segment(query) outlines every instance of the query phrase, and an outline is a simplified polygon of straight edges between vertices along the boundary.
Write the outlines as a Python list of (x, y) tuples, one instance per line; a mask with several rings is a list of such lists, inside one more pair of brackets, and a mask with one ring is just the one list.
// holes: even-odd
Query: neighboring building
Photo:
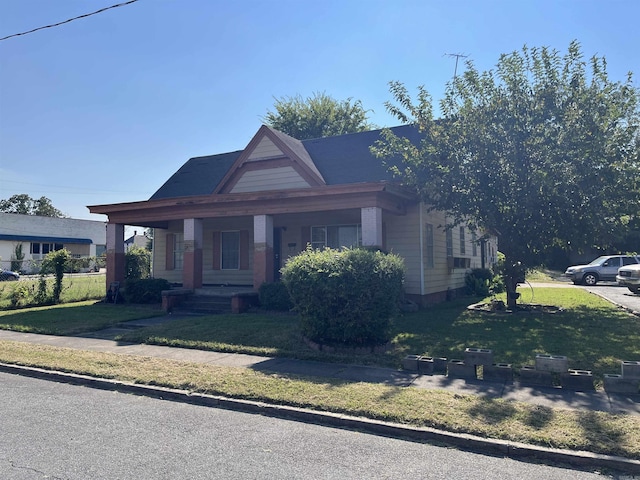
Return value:
[(25, 215), (6, 213), (0, 213), (0, 267), (11, 270), (12, 261), (16, 261), (16, 248), (21, 246), (24, 257), (20, 270), (27, 273), (37, 272), (41, 261), (48, 252), (64, 249), (68, 250), (73, 258), (94, 257), (105, 253), (106, 247), (106, 229), (105, 222), (98, 221)]
[(134, 229), (134, 235), (125, 240), (124, 245), (125, 243), (125, 251), (127, 251), (134, 246), (142, 248), (146, 248), (149, 242), (149, 238), (144, 235), (139, 235)]
[[(443, 213), (430, 210), (411, 192), (398, 185), (381, 161), (371, 154), (370, 148), (379, 137), (380, 130), (301, 141), (263, 125), (244, 150), (190, 159), (147, 201), (91, 206), (90, 212), (108, 215), (107, 238), (107, 281), (122, 281), (124, 277), (124, 225), (154, 227), (153, 274), (189, 289), (221, 284), (258, 286), (278, 279), (280, 269), (288, 257), (296, 255), (310, 245), (315, 248), (361, 245), (376, 246), (404, 257), (407, 269), (405, 288), (407, 296), (423, 305), (445, 299), (464, 287), (464, 277), (468, 269), (494, 263), (497, 250), (495, 238), (479, 243), (475, 233), (462, 226), (445, 232), (440, 226), (447, 223)], [(418, 141), (420, 136), (413, 126), (392, 129), (399, 135)]]

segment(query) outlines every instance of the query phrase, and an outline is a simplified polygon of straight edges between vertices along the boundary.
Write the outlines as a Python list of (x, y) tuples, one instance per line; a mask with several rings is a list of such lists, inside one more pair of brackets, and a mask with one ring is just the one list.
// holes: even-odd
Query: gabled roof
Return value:
[[(262, 126), (244, 150), (190, 159), (150, 198), (153, 200), (232, 192), (233, 184), (241, 178), (243, 167), (252, 166), (249, 162), (260, 161), (267, 167), (269, 161), (278, 158), (285, 159), (276, 165), (277, 168), (294, 168), (309, 186), (336, 185), (370, 182), (392, 181), (393, 177), (381, 160), (371, 155), (370, 148), (380, 137), (381, 129), (351, 134), (300, 141), (267, 126)], [(417, 143), (421, 137), (416, 127), (409, 125), (391, 128), (397, 136), (406, 137)], [(262, 142), (273, 142), (272, 156), (260, 157), (257, 153)]]

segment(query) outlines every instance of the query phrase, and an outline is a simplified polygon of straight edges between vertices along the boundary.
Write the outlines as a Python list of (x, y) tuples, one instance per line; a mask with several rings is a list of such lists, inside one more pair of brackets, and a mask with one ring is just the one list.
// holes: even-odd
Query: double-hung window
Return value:
[(360, 224), (354, 225), (338, 225), (316, 226), (311, 226), (311, 244), (314, 249), (331, 248), (353, 247), (362, 245), (362, 234)]

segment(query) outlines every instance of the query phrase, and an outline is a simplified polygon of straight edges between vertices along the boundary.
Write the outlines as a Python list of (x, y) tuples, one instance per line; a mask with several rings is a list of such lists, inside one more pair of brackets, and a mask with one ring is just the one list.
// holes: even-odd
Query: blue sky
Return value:
[[(423, 84), (437, 102), (442, 96), (446, 82), (454, 75), (455, 60), (448, 53), (466, 54), (481, 71), (493, 68), (501, 54), (519, 50), (524, 46), (548, 46), (564, 52), (573, 39), (581, 42), (585, 56), (605, 55), (611, 79), (624, 80), (629, 70), (640, 76), (640, 2), (633, 0), (509, 0), (415, 0), (269, 0), (139, 0), (133, 4), (31, 34), (0, 41), (0, 199), (19, 193), (49, 197), (55, 206), (71, 217), (104, 220), (103, 216), (89, 215), (86, 205), (146, 200), (190, 157), (243, 149), (258, 129), (266, 112), (273, 108), (274, 98), (324, 92), (339, 100), (350, 98), (361, 100), (372, 122), (382, 127), (398, 124), (385, 111), (384, 102), (391, 99), (387, 82), (398, 79), (412, 91)], [(55, 23), (118, 3), (125, 0), (0, 0), (0, 37)]]

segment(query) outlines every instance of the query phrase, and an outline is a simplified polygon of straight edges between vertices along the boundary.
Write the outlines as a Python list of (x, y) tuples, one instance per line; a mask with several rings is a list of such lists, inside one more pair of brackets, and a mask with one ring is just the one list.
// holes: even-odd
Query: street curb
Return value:
[(0, 363), (0, 372), (99, 389), (203, 406), (220, 408), (272, 417), (352, 430), (373, 434), (419, 442), (435, 442), (457, 447), (461, 449), (488, 454), (497, 454), (516, 459), (541, 460), (566, 464), (586, 469), (599, 469), (606, 468), (629, 473), (640, 473), (640, 461), (617, 456), (605, 455), (588, 452), (556, 449), (508, 441), (484, 438), (466, 434), (442, 431), (426, 427), (416, 427), (335, 413), (315, 411), (303, 408), (202, 394), (182, 390), (124, 382), (38, 368)]

